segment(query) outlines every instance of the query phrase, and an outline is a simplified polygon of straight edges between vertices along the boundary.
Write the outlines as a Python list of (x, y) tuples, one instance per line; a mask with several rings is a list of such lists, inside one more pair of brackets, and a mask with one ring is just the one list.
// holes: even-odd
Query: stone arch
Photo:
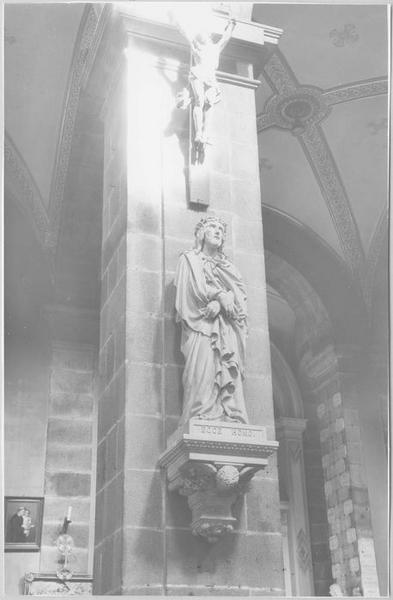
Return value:
[(273, 395), (276, 417), (303, 418), (303, 406), (301, 394), (295, 378), (287, 362), (275, 344), (271, 341), (270, 346), (273, 391)]
[(307, 505), (307, 498), (305, 472), (303, 434), (306, 424), (303, 414), (303, 403), (301, 393), (295, 377), (288, 363), (275, 344), (271, 341), (271, 362), (276, 436), (279, 443), (277, 461), (279, 480), (282, 544), (284, 563), (284, 578), (286, 595), (297, 596), (314, 596), (313, 574), (311, 560), (310, 539), (310, 522)]
[(50, 225), (48, 216), (39, 190), (30, 171), (9, 134), (5, 131), (4, 144), (5, 200), (8, 199), (17, 203), (19, 208), (28, 219), (37, 240), (41, 247), (46, 251), (50, 234)]
[[(295, 279), (299, 282), (299, 274), (306, 281), (308, 292), (313, 296), (317, 295), (321, 301), (330, 321), (331, 336), (337, 344), (367, 346), (369, 338), (369, 330), (367, 309), (359, 282), (354, 280), (347, 266), (339, 255), (312, 230), (284, 212), (263, 205), (264, 243), (267, 255), (268, 251), (284, 260), (295, 275)], [(289, 282), (292, 298), (296, 287), (296, 281)]]
[(315, 354), (328, 345), (331, 345), (332, 335), (332, 325), (327, 311), (318, 295), (305, 278), (294, 268), (282, 258), (266, 250), (265, 254), (267, 283), (277, 290), (287, 302), (296, 316), (295, 333), (296, 354), (300, 357), (305, 351), (310, 351)]
[[(295, 314), (295, 326), (294, 339), (298, 378), (296, 379), (289, 367), (284, 368), (285, 360), (273, 343), (271, 353), (272, 359), (273, 397), (279, 412), (280, 408), (279, 396), (284, 393), (287, 398), (291, 397), (290, 409), (294, 411), (294, 399), (298, 404), (297, 413), (284, 415), (291, 420), (305, 418), (306, 426), (302, 437), (308, 515), (315, 595), (328, 595), (329, 586), (332, 582), (328, 532), (327, 511), (324, 489), (324, 473), (322, 461), (319, 420), (318, 422), (316, 396), (310, 392), (318, 375), (318, 368), (323, 365), (323, 375), (326, 367), (330, 373), (338, 370), (333, 343), (332, 325), (327, 311), (317, 293), (304, 276), (282, 258), (266, 250), (265, 254), (267, 283), (273, 287), (283, 298)], [(274, 391), (274, 385), (278, 385), (278, 393)], [(297, 396), (293, 396), (294, 389), (298, 390)], [(287, 372), (291, 371), (292, 379)], [(279, 429), (280, 418), (277, 423)]]
[[(311, 541), (316, 595), (328, 595), (329, 586), (334, 580), (345, 594), (352, 595), (353, 589), (372, 585), (377, 589), (379, 576), (383, 581), (384, 571), (380, 556), (378, 570), (373, 534), (377, 540), (384, 538), (378, 519), (371, 524), (371, 511), (378, 517), (378, 499), (374, 493), (374, 488), (367, 485), (367, 477), (374, 481), (373, 469), (368, 468), (367, 473), (359, 475), (364, 462), (359, 462), (358, 446), (370, 466), (383, 457), (381, 451), (375, 452), (374, 463), (370, 462), (370, 442), (365, 433), (365, 424), (371, 422), (367, 407), (357, 385), (358, 378), (366, 376), (367, 368), (357, 355), (363, 346), (349, 344), (344, 334), (337, 332), (337, 322), (333, 330), (334, 314), (330, 317), (318, 294), (303, 275), (281, 257), (266, 252), (266, 270), (267, 282), (280, 293), (295, 314), (295, 357), (299, 384), (303, 399), (304, 414), (307, 424), (303, 439), (309, 515), (311, 524)], [(363, 580), (362, 562), (373, 565), (369, 581)], [(367, 556), (353, 544), (353, 540), (364, 542), (367, 549)], [(358, 313), (352, 323), (357, 323)], [(363, 523), (367, 518), (367, 528)]]

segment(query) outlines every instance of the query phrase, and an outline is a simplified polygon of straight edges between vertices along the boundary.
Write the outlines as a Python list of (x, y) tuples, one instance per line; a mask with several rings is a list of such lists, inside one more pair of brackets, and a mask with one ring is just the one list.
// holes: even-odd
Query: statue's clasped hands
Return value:
[(234, 318), (235, 314), (234, 296), (232, 292), (228, 291), (229, 292), (221, 292), (218, 297), (218, 300), (223, 310), (227, 317), (232, 318)]
[(211, 300), (207, 305), (205, 309), (205, 314), (206, 318), (210, 319), (214, 319), (219, 313), (221, 308), (220, 303), (216, 300)]
[(203, 311), (205, 317), (209, 319), (215, 319), (221, 310), (223, 311), (228, 318), (235, 318), (235, 312), (234, 297), (232, 291), (227, 292), (221, 292), (215, 300), (211, 300), (207, 305)]

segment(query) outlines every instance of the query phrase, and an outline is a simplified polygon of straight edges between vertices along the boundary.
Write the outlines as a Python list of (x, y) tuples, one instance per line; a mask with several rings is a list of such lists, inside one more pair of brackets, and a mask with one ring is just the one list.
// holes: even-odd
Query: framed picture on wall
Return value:
[(41, 543), (42, 525), (44, 498), (40, 497), (23, 497), (5, 496), (4, 512), (5, 522), (4, 526), (5, 538), (5, 551), (39, 551)]

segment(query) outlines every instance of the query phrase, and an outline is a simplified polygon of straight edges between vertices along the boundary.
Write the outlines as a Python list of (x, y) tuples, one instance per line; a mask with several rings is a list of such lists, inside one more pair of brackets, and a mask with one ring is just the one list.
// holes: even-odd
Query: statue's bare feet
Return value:
[(203, 145), (204, 143), (204, 141), (203, 136), (198, 134), (198, 135), (195, 136), (195, 144), (197, 147)]
[(195, 158), (197, 163), (202, 164), (204, 160), (205, 152), (205, 145), (202, 139), (200, 138), (195, 138), (194, 144), (195, 154)]

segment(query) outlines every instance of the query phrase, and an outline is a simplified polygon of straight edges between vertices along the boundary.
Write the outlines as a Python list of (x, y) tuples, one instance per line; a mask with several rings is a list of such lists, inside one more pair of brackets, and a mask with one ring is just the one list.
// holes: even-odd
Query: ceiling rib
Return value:
[(56, 160), (52, 178), (49, 207), (50, 233), (50, 238), (48, 242), (54, 252), (57, 245), (61, 215), (61, 207), (63, 199), (65, 184), (71, 151), (74, 127), (78, 106), (80, 93), (89, 52), (98, 25), (99, 17), (93, 5), (88, 5), (84, 11), (76, 40), (65, 97), (62, 122), (59, 137), (56, 155)]
[(48, 240), (50, 233), (50, 225), (48, 215), (38, 187), (30, 171), (9, 134), (5, 131), (4, 140), (4, 160), (5, 188), (10, 191), (22, 210), (29, 218), (41, 247), (45, 250), (48, 246)]
[(300, 84), (281, 51), (277, 50), (270, 58), (264, 68), (263, 74), (274, 93), (265, 103), (264, 110), (257, 118), (258, 133), (274, 125), (292, 132), (298, 139), (309, 162), (326, 203), (339, 239), (345, 260), (361, 286), (365, 291), (365, 260), (364, 251), (356, 222), (352, 213), (349, 199), (333, 156), (319, 123), (329, 115), (334, 105), (343, 102), (388, 93), (388, 81), (386, 77), (365, 80), (329, 89), (324, 91), (314, 86), (305, 86)]
[(378, 261), (381, 255), (382, 251), (386, 246), (387, 242), (389, 227), (389, 213), (388, 204), (386, 203), (380, 217), (373, 235), (367, 256), (364, 286), (364, 296), (367, 307), (371, 310), (373, 288), (376, 274)]
[(326, 203), (339, 239), (344, 256), (354, 276), (362, 283), (364, 268), (364, 253), (359, 232), (351, 208), (349, 200), (331, 151), (324, 134), (319, 125), (315, 124), (299, 134), (298, 139), (309, 162)]
[(322, 94), (327, 104), (331, 106), (340, 103), (363, 98), (367, 98), (388, 93), (388, 77), (380, 77), (374, 79), (364, 80), (333, 88), (323, 91)]

